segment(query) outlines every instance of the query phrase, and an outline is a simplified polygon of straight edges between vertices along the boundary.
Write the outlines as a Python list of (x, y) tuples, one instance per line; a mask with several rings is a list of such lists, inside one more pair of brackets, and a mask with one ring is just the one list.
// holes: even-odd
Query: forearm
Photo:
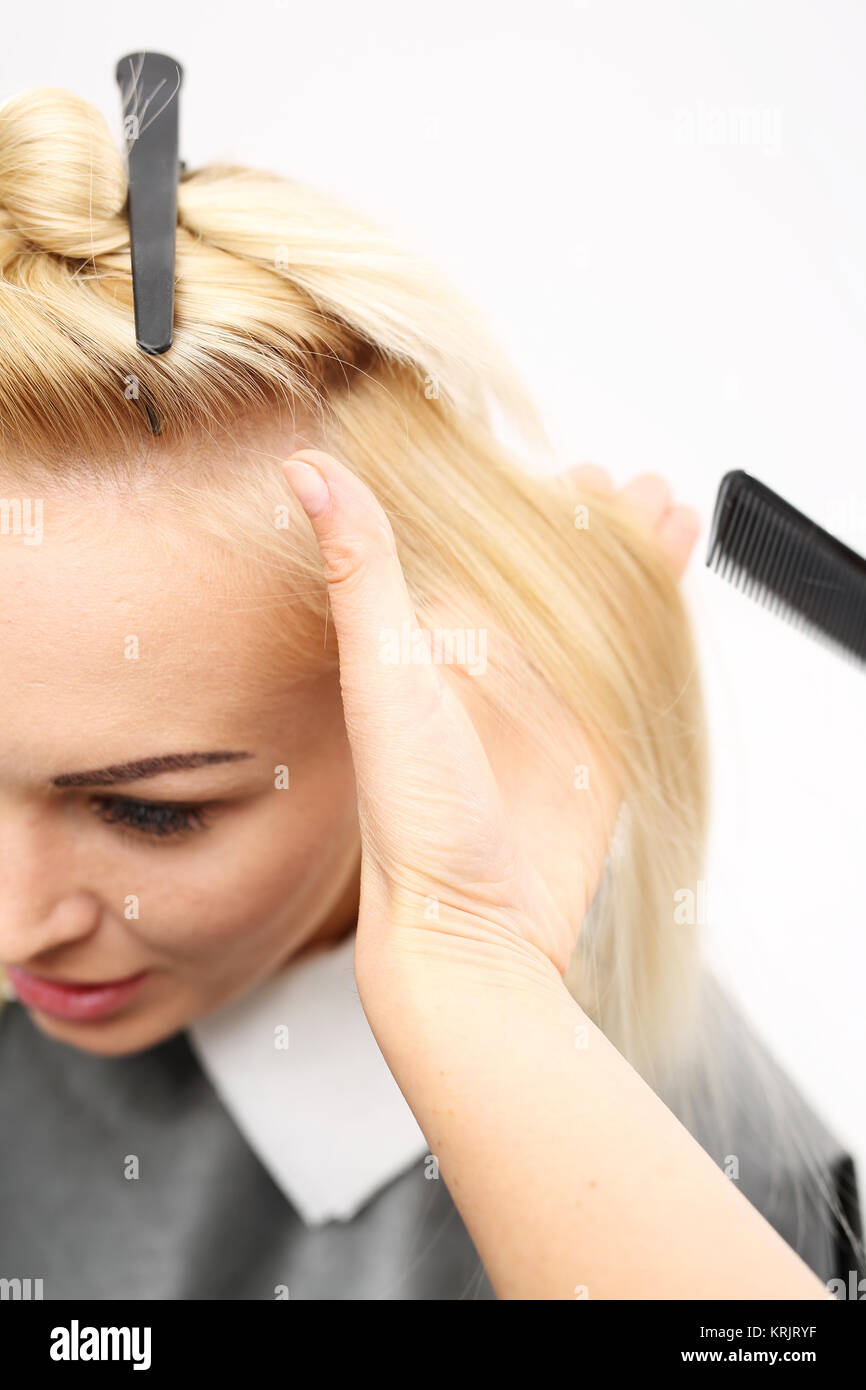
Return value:
[(642, 1299), (829, 1298), (824, 1286), (749, 1203), (575, 1003), (564, 987), (500, 978), (413, 962), (392, 964), (386, 1003), (365, 1008), (382, 1051), (421, 1127), (499, 1298), (638, 1298)]

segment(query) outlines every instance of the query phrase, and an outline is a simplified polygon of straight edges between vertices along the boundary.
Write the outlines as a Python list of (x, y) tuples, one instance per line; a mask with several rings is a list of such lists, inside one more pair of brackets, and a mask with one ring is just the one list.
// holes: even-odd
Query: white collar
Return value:
[(189, 1025), (187, 1034), (202, 1067), (252, 1149), (308, 1227), (351, 1218), (369, 1198), (428, 1151), (427, 1142), (387, 1066), (363, 1012), (354, 977), (354, 932), (349, 938), (292, 964), (245, 996)]

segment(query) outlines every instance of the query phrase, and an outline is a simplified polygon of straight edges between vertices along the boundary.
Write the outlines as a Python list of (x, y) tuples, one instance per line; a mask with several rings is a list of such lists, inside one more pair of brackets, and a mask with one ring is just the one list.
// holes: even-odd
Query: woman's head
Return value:
[[(323, 446), (347, 459), (386, 506), (421, 622), (486, 634), (486, 659), (472, 690), (501, 721), (535, 737), (548, 780), (591, 799), (594, 768), (576, 779), (571, 750), (530, 692), (547, 689), (620, 780), (630, 813), (622, 848), (569, 976), (573, 989), (636, 1065), (649, 1066), (683, 1009), (694, 967), (694, 932), (674, 922), (675, 892), (696, 885), (704, 815), (703, 728), (691, 643), (673, 577), (650, 540), (613, 501), (522, 472), (496, 437), (490, 418), (496, 410), (540, 453), (543, 437), (519, 384), (458, 296), (377, 230), (320, 195), (268, 174), (214, 167), (183, 177), (179, 189), (175, 337), (171, 352), (153, 359), (135, 351), (123, 164), (96, 112), (63, 92), (31, 92), (0, 108), (0, 498), (42, 507), (41, 544), (7, 526), (0, 538), (0, 698), (0, 960), (68, 979), (109, 979), (151, 968), (150, 987), (114, 1024), (50, 1026), (73, 1044), (114, 1052), (147, 1045), (275, 970), (314, 934), (349, 917), (358, 846), (351, 767), (340, 708), (336, 655), (312, 540), (276, 466), (298, 444)], [(217, 802), (207, 829), (148, 839), (141, 809), (130, 813), (70, 775), (181, 752), (245, 754), (120, 788), (126, 798)], [(122, 812), (139, 827), (104, 823)]]
[[(52, 1035), (89, 1050), (120, 1053), (151, 1044), (261, 980), (298, 951), (323, 924), (349, 914), (359, 851), (352, 768), (342, 718), (338, 683), (265, 567), (256, 574), (240, 548), (201, 533), (158, 488), (72, 487), (43, 479), (40, 490), (44, 532), (37, 547), (8, 534), (0, 545), (0, 624), (2, 628), (0, 770), (0, 961), (47, 978), (92, 983), (150, 972), (132, 999), (112, 1016), (63, 1021), (40, 1010), (39, 1021)], [(280, 605), (287, 638), (276, 657), (271, 614)], [(175, 450), (170, 463), (179, 474), (191, 465)]]

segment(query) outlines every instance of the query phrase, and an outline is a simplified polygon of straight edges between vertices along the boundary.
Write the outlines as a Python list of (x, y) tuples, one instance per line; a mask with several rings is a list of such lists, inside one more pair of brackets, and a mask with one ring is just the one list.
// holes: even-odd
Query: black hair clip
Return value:
[(128, 154), (128, 212), (132, 266), (136, 344), (144, 353), (160, 355), (171, 347), (173, 336), (177, 187), (181, 167), (179, 159), (179, 94), (183, 78), (182, 66), (175, 60), (160, 53), (142, 52), (125, 55), (118, 63), (115, 74), (123, 100), (124, 130)]

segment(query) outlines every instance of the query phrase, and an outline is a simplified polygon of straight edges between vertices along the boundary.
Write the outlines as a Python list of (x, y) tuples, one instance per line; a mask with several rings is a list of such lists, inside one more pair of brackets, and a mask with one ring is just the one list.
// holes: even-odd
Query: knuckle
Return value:
[(336, 536), (329, 539), (322, 547), (323, 574), (330, 588), (351, 589), (363, 583), (369, 569), (369, 558), (363, 547), (355, 538)]
[(329, 587), (350, 590), (363, 585), (368, 577), (384, 560), (396, 560), (397, 552), (392, 528), (385, 514), (379, 508), (365, 523), (363, 528), (353, 533), (338, 532), (330, 536), (321, 545), (324, 574)]

